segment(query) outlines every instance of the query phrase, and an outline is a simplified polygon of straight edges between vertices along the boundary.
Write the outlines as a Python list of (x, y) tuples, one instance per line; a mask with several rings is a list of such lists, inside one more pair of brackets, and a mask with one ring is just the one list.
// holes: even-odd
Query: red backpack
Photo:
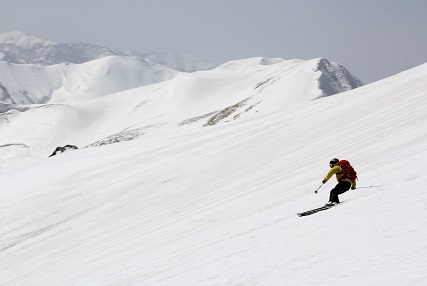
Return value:
[(344, 176), (354, 181), (357, 179), (357, 174), (356, 172), (347, 160), (342, 160), (338, 162), (338, 164), (342, 169), (345, 175)]

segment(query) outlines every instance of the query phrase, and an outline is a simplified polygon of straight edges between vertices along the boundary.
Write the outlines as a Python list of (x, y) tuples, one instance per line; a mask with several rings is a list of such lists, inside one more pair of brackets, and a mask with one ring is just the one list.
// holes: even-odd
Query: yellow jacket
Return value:
[(328, 173), (324, 179), (325, 184), (334, 174), (335, 174), (338, 182), (345, 181), (347, 181), (351, 183), (352, 184), (352, 188), (356, 188), (356, 181), (351, 180), (350, 178), (346, 177), (341, 166), (337, 165), (335, 165)]

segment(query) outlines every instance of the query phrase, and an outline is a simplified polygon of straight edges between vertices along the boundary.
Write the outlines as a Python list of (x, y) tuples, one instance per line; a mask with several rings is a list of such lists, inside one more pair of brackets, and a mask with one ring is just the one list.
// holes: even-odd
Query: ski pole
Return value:
[(319, 189), (323, 186), (323, 182), (315, 191), (315, 193), (317, 193)]

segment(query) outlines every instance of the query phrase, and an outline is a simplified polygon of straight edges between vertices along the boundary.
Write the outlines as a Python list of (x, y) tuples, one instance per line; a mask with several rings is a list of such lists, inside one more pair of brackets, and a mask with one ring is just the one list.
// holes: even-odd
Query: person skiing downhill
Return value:
[(333, 206), (339, 203), (338, 195), (342, 194), (346, 192), (351, 188), (352, 190), (356, 189), (356, 174), (351, 166), (351, 169), (354, 173), (354, 175), (347, 174), (341, 164), (341, 162), (349, 163), (346, 161), (341, 161), (335, 157), (334, 159), (330, 160), (330, 164), (331, 170), (327, 174), (323, 180), (321, 184), (325, 184), (335, 173), (338, 183), (330, 192), (329, 202), (324, 206)]

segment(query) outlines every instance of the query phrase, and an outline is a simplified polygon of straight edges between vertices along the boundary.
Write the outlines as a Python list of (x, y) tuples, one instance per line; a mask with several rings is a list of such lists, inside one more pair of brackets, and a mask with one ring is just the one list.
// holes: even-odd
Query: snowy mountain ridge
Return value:
[[(133, 58), (112, 56), (81, 64), (63, 64), (51, 66), (23, 65), (0, 63), (0, 68), (5, 76), (0, 83), (0, 109), (2, 113), (0, 124), (2, 131), (0, 142), (0, 166), (33, 158), (47, 157), (57, 146), (70, 144), (82, 147), (134, 139), (147, 133), (168, 128), (186, 128), (190, 126), (205, 127), (238, 120), (243, 120), (266, 115), (309, 101), (359, 87), (362, 83), (349, 74), (343, 73), (341, 69), (335, 69), (332, 63), (322, 58), (308, 61), (258, 58), (231, 61), (212, 70), (193, 73), (181, 73), (163, 66), (153, 64), (139, 58)], [(45, 118), (54, 118), (49, 123)]]
[[(180, 74), (180, 71), (193, 72), (200, 70), (213, 69), (212, 65), (208, 65), (189, 56), (154, 53), (149, 54), (125, 53), (87, 44), (58, 44), (33, 37), (20, 32), (0, 33), (0, 47), (3, 51), (5, 62), (0, 62), (0, 71), (3, 75), (0, 81), (0, 104), (4, 105), (13, 104), (36, 104), (57, 103), (64, 101), (94, 98), (138, 87), (172, 79)], [(352, 89), (363, 85), (360, 81), (349, 73), (344, 67), (336, 63), (332, 63), (324, 59), (320, 59), (317, 67), (313, 67), (312, 71), (318, 74), (318, 79), (313, 78), (318, 84), (321, 91), (318, 96), (326, 96)], [(234, 68), (241, 72), (245, 73), (245, 66), (256, 72), (252, 67), (261, 66), (271, 66), (292, 64), (304, 61), (286, 61), (282, 59), (253, 58), (234, 61), (221, 65), (216, 71), (230, 70)], [(304, 78), (314, 76), (308, 71), (299, 77)], [(13, 57), (13, 51), (22, 51), (16, 53)], [(300, 92), (295, 92), (297, 97)], [(45, 66), (39, 64), (50, 64)], [(28, 63), (38, 63), (37, 65)]]

